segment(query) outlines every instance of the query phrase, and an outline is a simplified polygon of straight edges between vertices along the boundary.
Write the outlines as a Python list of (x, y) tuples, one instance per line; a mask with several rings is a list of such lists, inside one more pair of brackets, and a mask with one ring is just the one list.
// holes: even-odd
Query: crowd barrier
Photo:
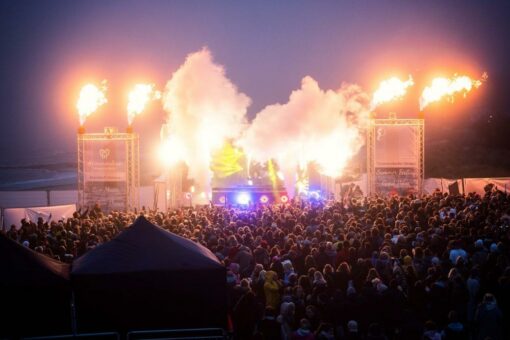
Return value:
[(129, 331), (125, 335), (117, 332), (82, 333), (61, 335), (49, 336), (28, 337), (20, 338), (24, 340), (47, 340), (80, 339), (106, 339), (119, 340), (122, 338), (128, 340), (138, 340), (145, 339), (149, 340), (172, 339), (186, 340), (193, 339), (197, 340), (202, 339), (219, 340), (223, 340), (227, 338), (227, 334), (224, 329), (216, 328), (195, 328), (191, 329), (146, 330), (134, 331)]
[(101, 332), (97, 333), (85, 333), (62, 335), (48, 336), (30, 337), (20, 338), (26, 340), (54, 340), (71, 339), (69, 340), (76, 339), (111, 339), (120, 340), (120, 334), (117, 332)]

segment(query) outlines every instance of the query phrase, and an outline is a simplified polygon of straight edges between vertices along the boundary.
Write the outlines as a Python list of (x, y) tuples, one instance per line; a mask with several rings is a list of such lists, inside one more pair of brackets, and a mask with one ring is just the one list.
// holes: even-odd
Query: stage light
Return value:
[(253, 180), (249, 179), (247, 182), (249, 186), (252, 186), (253, 184)]
[(262, 195), (260, 198), (260, 202), (264, 204), (268, 202), (269, 200), (269, 199), (267, 195)]
[(310, 197), (317, 200), (320, 198), (320, 193), (317, 191), (313, 191), (311, 192), (310, 193)]
[(222, 196), (219, 197), (219, 201), (221, 204), (225, 204), (226, 202), (226, 197), (222, 195)]
[(288, 201), (288, 197), (286, 195), (282, 195), (280, 199), (281, 202), (283, 203), (287, 203)]
[(239, 192), (236, 198), (236, 202), (241, 205), (245, 205), (249, 204), (250, 200), (251, 200), (250, 195), (246, 192)]

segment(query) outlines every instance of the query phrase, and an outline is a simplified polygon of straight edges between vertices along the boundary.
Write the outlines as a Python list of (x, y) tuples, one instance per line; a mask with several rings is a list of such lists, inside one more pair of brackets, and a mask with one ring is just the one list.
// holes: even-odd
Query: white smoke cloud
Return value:
[(164, 146), (165, 156), (174, 161), (185, 161), (189, 169), (189, 176), (194, 179), (197, 190), (209, 192), (212, 175), (210, 168), (211, 156), (213, 152), (222, 146), (225, 140), (238, 137), (245, 126), (247, 108), (252, 102), (247, 95), (240, 93), (235, 85), (226, 77), (224, 67), (214, 63), (211, 53), (206, 47), (202, 50), (188, 55), (186, 61), (173, 75), (167, 84), (162, 98), (164, 110), (168, 113), (167, 123), (161, 131), (166, 140)]
[(326, 175), (334, 177), (341, 175), (347, 163), (359, 150), (364, 143), (363, 130), (369, 116), (369, 96), (363, 92), (359, 86), (344, 84), (338, 91), (326, 90), (321, 90), (317, 82), (312, 78), (308, 76), (302, 79), (301, 88), (291, 93), (288, 103), (269, 105), (259, 113), (238, 142), (254, 161), (264, 162), (272, 158), (277, 160), (280, 167), (285, 176), (285, 184), (289, 194), (293, 195), (297, 169), (313, 162), (317, 165), (320, 172)]

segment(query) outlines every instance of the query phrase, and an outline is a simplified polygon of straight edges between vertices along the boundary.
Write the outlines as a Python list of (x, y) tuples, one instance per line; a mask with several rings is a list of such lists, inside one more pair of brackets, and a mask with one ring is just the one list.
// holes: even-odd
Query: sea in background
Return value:
[[(37, 190), (77, 190), (77, 161), (76, 150), (70, 151), (59, 151), (44, 149), (35, 149), (33, 150), (25, 150), (17, 154), (11, 154), (7, 157), (3, 157), (0, 161), (0, 191)], [(145, 158), (141, 149), (140, 158), (141, 185), (149, 185), (158, 175), (158, 171), (154, 169), (149, 169), (149, 162), (144, 162)]]
[(18, 167), (6, 168), (0, 167), (0, 190), (6, 191), (27, 190), (33, 190), (37, 189), (42, 190), (46, 190), (50, 188), (55, 189), (76, 189), (77, 185), (77, 175), (76, 166), (72, 167), (64, 165), (51, 168), (44, 168), (42, 164), (40, 167), (34, 166), (34, 168), (28, 167)]
[(76, 189), (77, 185), (77, 172), (76, 151), (69, 151), (61, 150), (57, 151), (39, 148), (40, 149), (24, 150), (18, 153), (5, 152), (0, 162), (0, 190), (4, 191), (9, 190), (35, 190), (58, 189)]

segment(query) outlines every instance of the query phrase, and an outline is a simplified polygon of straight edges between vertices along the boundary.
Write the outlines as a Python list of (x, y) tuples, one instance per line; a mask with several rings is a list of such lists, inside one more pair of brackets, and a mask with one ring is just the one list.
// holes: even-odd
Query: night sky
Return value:
[[(462, 128), (466, 117), (507, 115), (510, 102), (508, 88), (510, 81), (510, 1), (188, 1), (4, 1), (0, 5), (0, 164), (40, 162), (66, 156), (74, 161), (75, 137), (78, 121), (75, 105), (80, 87), (90, 81), (109, 80), (108, 103), (86, 121), (87, 131), (101, 131), (103, 126), (116, 126), (123, 131), (126, 125), (126, 95), (135, 82), (153, 82), (161, 89), (188, 54), (206, 46), (211, 50), (217, 63), (224, 65), (228, 77), (254, 101), (249, 110), (250, 119), (267, 104), (286, 102), (291, 91), (299, 87), (301, 78), (307, 75), (314, 77), (324, 89), (336, 89), (344, 82), (357, 83), (371, 93), (383, 79), (393, 75), (404, 77), (412, 73), (417, 84), (403, 102), (381, 108), (380, 115), (394, 109), (400, 117), (417, 115), (419, 91), (436, 75), (452, 76), (455, 72), (478, 78), (485, 70), (490, 78), (479, 90), (456, 102), (433, 105), (426, 112), (429, 126), (454, 125)], [(159, 139), (159, 129), (166, 116), (160, 106), (154, 104), (134, 121), (135, 129), (141, 133), (142, 149), (153, 150)]]

